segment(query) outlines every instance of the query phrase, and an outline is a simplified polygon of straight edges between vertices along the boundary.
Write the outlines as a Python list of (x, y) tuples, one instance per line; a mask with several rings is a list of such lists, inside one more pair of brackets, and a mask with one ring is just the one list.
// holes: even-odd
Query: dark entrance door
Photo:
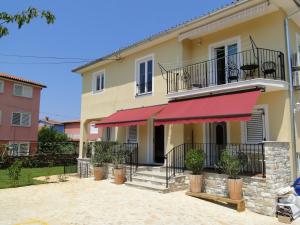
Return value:
[(155, 131), (154, 148), (154, 161), (157, 163), (164, 163), (164, 126), (162, 125), (158, 126), (155, 126)]

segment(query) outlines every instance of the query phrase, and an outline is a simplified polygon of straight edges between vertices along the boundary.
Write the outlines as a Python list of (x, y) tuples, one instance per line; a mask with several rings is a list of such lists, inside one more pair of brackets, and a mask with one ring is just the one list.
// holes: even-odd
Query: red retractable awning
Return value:
[(152, 117), (162, 110), (166, 105), (159, 105), (155, 106), (145, 107), (130, 109), (117, 111), (117, 112), (107, 117), (96, 123), (96, 127), (112, 127), (123, 126), (140, 125), (144, 125), (148, 119)]
[(169, 103), (156, 117), (155, 121), (155, 125), (168, 124), (183, 124), (201, 122), (212, 122), (235, 121), (247, 121), (251, 119), (251, 115), (253, 108), (256, 103), (257, 99), (260, 94), (260, 91), (250, 91), (248, 92), (236, 93), (217, 96), (205, 97), (196, 99), (174, 102)]

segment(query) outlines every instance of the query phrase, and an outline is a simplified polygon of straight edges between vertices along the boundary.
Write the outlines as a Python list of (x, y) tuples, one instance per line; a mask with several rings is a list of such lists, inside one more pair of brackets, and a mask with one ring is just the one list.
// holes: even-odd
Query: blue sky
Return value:
[(90, 59), (98, 58), (115, 50), (182, 22), (200, 15), (231, 2), (233, 0), (153, 0), (149, 1), (135, 0), (108, 0), (104, 1), (96, 0), (50, 0), (28, 0), (24, 1), (12, 0), (1, 0), (1, 10), (11, 13), (16, 13), (30, 6), (50, 10), (56, 15), (57, 19), (54, 25), (47, 25), (41, 20), (37, 20), (20, 30), (16, 29), (16, 25), (9, 25), (10, 35), (0, 39), (0, 71), (16, 75), (46, 84), (47, 88), (43, 90), (41, 100), (40, 117), (48, 116), (53, 119), (64, 120), (76, 119), (80, 117), (80, 105), (81, 79), (80, 75), (71, 73), (71, 69), (84, 63), (52, 64), (35, 64), (39, 63), (47, 63), (73, 61), (79, 60), (62, 60), (25, 58), (4, 56), (3, 54), (67, 57)]

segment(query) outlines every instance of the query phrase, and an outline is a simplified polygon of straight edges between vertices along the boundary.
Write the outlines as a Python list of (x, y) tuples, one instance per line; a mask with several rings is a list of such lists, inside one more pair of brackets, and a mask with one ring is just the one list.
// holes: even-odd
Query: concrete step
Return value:
[(165, 179), (166, 176), (165, 173), (157, 171), (147, 171), (149, 170), (142, 171), (138, 170), (135, 174), (134, 176), (147, 177), (151, 177), (161, 179)]
[(145, 177), (137, 176), (133, 176), (132, 179), (133, 182), (145, 183), (164, 186), (166, 185), (166, 180), (164, 179), (152, 177)]
[(169, 192), (169, 189), (164, 186), (160, 185), (157, 185), (149, 183), (134, 181), (130, 182), (126, 182), (125, 185), (128, 186), (129, 186), (141, 189), (154, 191), (157, 192), (161, 193), (165, 193)]

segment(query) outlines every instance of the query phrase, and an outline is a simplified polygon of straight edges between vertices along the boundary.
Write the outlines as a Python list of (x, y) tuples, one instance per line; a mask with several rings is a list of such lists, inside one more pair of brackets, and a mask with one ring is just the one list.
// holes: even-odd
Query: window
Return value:
[(105, 73), (104, 71), (100, 71), (100, 72), (95, 73), (93, 76), (92, 86), (93, 92), (94, 93), (100, 92), (104, 90), (105, 86)]
[(106, 141), (111, 141), (111, 129), (112, 128), (108, 127), (106, 129)]
[(27, 127), (31, 126), (31, 113), (27, 113), (13, 112), (12, 115), (12, 125), (17, 126), (23, 126)]
[(138, 60), (136, 63), (136, 72), (137, 70), (136, 79), (136, 87), (137, 85), (136, 94), (139, 95), (140, 95), (152, 93), (153, 86), (152, 82), (153, 74), (153, 57), (151, 56), (152, 57), (148, 57), (142, 60)]
[(4, 81), (2, 80), (0, 80), (0, 93), (3, 93), (4, 91)]
[(90, 134), (98, 134), (98, 128), (94, 126), (96, 125), (94, 124), (90, 124)]
[(245, 127), (246, 141), (248, 143), (261, 143), (261, 142), (266, 140), (266, 133), (265, 128), (266, 130), (265, 121), (265, 113), (263, 108), (258, 108), (260, 109), (255, 109), (252, 114), (251, 120), (247, 122)]
[(11, 143), (9, 146), (9, 155), (12, 156), (24, 156), (29, 155), (29, 143)]
[(13, 92), (15, 96), (19, 96), (23, 97), (32, 98), (33, 93), (33, 89), (32, 87), (19, 84), (14, 84), (14, 90)]
[(128, 138), (128, 142), (131, 143), (136, 143), (137, 141), (137, 126), (129, 126), (128, 129), (128, 136), (127, 134)]

